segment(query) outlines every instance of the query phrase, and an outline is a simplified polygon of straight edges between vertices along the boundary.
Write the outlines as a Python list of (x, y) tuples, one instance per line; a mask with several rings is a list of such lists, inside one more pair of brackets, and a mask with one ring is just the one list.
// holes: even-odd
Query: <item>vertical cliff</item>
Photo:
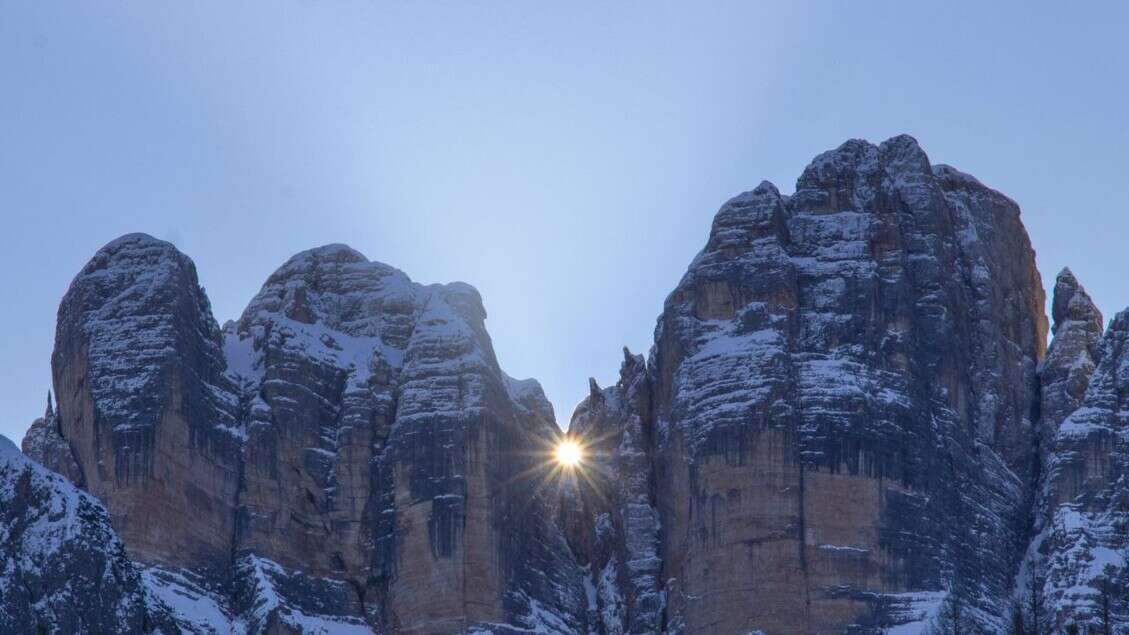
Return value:
[[(58, 405), (59, 430), (82, 474), (77, 482), (105, 503), (115, 526), (133, 556), (148, 562), (221, 571), (228, 565), (240, 458), (238, 437), (233, 432), (234, 392), (225, 377), (220, 332), (191, 261), (169, 244), (138, 233), (115, 240), (98, 251), (72, 282), (59, 308), (52, 370)], [(50, 466), (70, 459), (64, 457), (44, 461)]]
[[(363, 612), (372, 623), (406, 633), (457, 632), (478, 624), (539, 624), (541, 613), (556, 613), (562, 627), (579, 628), (583, 600), (579, 574), (558, 529), (535, 510), (543, 504), (525, 474), (556, 427), (539, 386), (517, 383), (501, 372), (484, 326), (486, 314), (477, 291), (465, 284), (421, 286), (393, 267), (370, 261), (346, 246), (333, 245), (297, 254), (270, 277), (236, 323), (228, 326), (226, 346), (233, 379), (241, 388), (246, 444), (236, 550), (265, 558), (301, 575), (343, 580), (351, 612)], [(309, 597), (301, 592), (290, 601), (299, 605)]]
[(570, 633), (583, 629), (586, 611), (581, 571), (551, 514), (553, 504), (537, 486), (556, 427), (537, 382), (512, 380), (501, 372), (484, 326), (485, 313), (478, 292), (463, 283), (423, 286), (343, 245), (332, 245), (298, 254), (272, 274), (238, 321), (219, 331), (191, 261), (171, 245), (143, 235), (128, 235), (103, 247), (77, 277), (61, 303), (53, 365), (58, 408), (34, 424), (24, 444), (29, 453), (102, 499), (130, 555), (144, 566), (142, 576), (151, 595), (167, 605), (181, 628), (196, 632), (239, 627), (256, 633), (354, 629), (407, 633), (459, 632), (474, 628)]
[(902, 135), (877, 145), (855, 139), (812, 160), (789, 197), (767, 182), (724, 203), (702, 248), (663, 305), (648, 358), (625, 351), (616, 384), (590, 387), (566, 433), (585, 447), (578, 470), (555, 472), (551, 450), (562, 434), (538, 382), (506, 376), (494, 353), (479, 292), (467, 284), (425, 285), (342, 244), (297, 253), (272, 274), (239, 317), (219, 329), (191, 260), (171, 245), (141, 234), (126, 235), (99, 250), (73, 281), (60, 306), (52, 366), (55, 396), (23, 440), (24, 455), (0, 442), (0, 631), (212, 633), (780, 634), (1009, 632), (1014, 611), (1046, 633), (1073, 625), (1120, 634), (1129, 622), (1129, 343), (1129, 310), (1118, 315), (1103, 334), (1101, 313), (1069, 269), (1058, 275), (1052, 305), (1054, 341), (1046, 350), (1045, 296), (1017, 204), (968, 175), (931, 162), (913, 139)]
[(642, 356), (633, 355), (625, 348), (618, 384), (603, 390), (591, 379), (591, 395), (578, 407), (571, 420), (569, 435), (583, 442), (586, 456), (578, 475), (573, 478), (576, 488), (567, 490), (562, 515), (568, 536), (581, 561), (588, 565), (592, 632), (613, 635), (625, 633), (652, 633), (662, 631), (665, 605), (660, 550), (661, 528), (654, 490), (653, 456), (652, 385)]
[[(816, 158), (799, 179), (793, 196), (783, 196), (768, 182), (731, 200), (716, 214), (708, 241), (664, 306), (647, 369), (650, 403), (614, 420), (626, 432), (634, 415), (653, 440), (648, 446), (661, 544), (665, 629), (670, 632), (835, 633), (924, 624), (946, 607), (962, 609), (963, 620), (987, 630), (1002, 629), (1003, 611), (1025, 543), (1027, 513), (1037, 469), (1035, 436), (1039, 399), (1036, 367), (1045, 349), (1044, 293), (1015, 203), (948, 166), (933, 166), (911, 137), (897, 137), (877, 146), (854, 140)], [(625, 388), (617, 387), (613, 396), (595, 394), (582, 405), (573, 423), (582, 427), (606, 402), (625, 402)]]
[(1086, 631), (1120, 633), (1129, 623), (1129, 463), (1129, 428), (1125, 416), (1129, 386), (1129, 312), (1119, 313), (1102, 335), (1101, 314), (1069, 270), (1060, 274), (1056, 283), (1054, 302), (1055, 337), (1042, 369), (1046, 446), (1045, 471), (1041, 499), (1035, 511), (1038, 532), (1032, 546), (1019, 596), (1030, 606), (1033, 600), (1041, 606), (1040, 627), (1057, 631), (1073, 623)]

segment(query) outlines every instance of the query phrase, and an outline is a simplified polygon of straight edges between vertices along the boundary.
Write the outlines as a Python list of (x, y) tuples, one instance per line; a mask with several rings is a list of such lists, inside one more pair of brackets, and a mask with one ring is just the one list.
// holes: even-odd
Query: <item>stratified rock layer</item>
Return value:
[(346, 246), (333, 245), (298, 254), (272, 275), (238, 322), (228, 327), (227, 348), (234, 381), (241, 386), (246, 420), (246, 458), (236, 550), (252, 552), (306, 575), (345, 580), (350, 598), (371, 622), (406, 633), (455, 632), (476, 624), (538, 624), (533, 604), (540, 601), (560, 612), (561, 625), (577, 628), (584, 611), (579, 571), (557, 529), (543, 515), (527, 513), (543, 504), (532, 489), (533, 479), (520, 479), (554, 427), (540, 388), (507, 378), (499, 368), (483, 323), (486, 315), (477, 291), (465, 284), (422, 286), (411, 282), (401, 271), (370, 261)]

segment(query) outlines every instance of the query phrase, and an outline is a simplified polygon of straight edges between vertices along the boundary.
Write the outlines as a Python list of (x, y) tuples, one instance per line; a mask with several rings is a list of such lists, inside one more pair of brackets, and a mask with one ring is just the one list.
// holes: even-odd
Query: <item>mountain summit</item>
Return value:
[(539, 384), (506, 376), (492, 349), (481, 295), (467, 284), (425, 285), (342, 244), (297, 253), (272, 274), (238, 319), (218, 326), (191, 260), (168, 243), (135, 233), (108, 243), (77, 275), (60, 306), (52, 366), (55, 403), (31, 426), (20, 452), (0, 446), (0, 533), (7, 548), (0, 557), (0, 630), (7, 632), (734, 634), (1008, 632), (1019, 619), (1047, 633), (1073, 624), (1113, 634), (1129, 627), (1129, 446), (1120, 403), (1129, 386), (1126, 312), (1103, 334), (1102, 317), (1069, 269), (1058, 276), (1053, 299), (1054, 341), (1048, 351), (1044, 290), (1017, 204), (953, 167), (932, 164), (913, 138), (902, 135), (878, 145), (854, 139), (813, 159), (788, 197), (767, 181), (723, 204), (704, 246), (664, 303), (648, 356), (625, 352), (617, 384), (592, 390), (572, 416), (568, 434), (582, 446), (577, 468), (556, 467), (550, 451), (561, 435)]

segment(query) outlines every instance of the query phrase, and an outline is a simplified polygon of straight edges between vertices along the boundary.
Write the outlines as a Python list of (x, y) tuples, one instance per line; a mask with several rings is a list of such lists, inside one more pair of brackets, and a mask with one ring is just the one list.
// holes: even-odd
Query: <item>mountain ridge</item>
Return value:
[[(1045, 293), (1016, 202), (952, 167), (932, 164), (913, 138), (903, 134), (876, 145), (855, 138), (814, 158), (787, 197), (768, 181), (727, 201), (713, 218), (708, 240), (664, 303), (648, 356), (625, 352), (616, 384), (591, 390), (572, 415), (567, 434), (587, 444), (585, 465), (575, 474), (553, 469), (550, 450), (562, 434), (540, 384), (505, 375), (492, 348), (481, 295), (469, 284), (423, 285), (345, 245), (331, 244), (296, 253), (270, 275), (237, 320), (218, 326), (191, 260), (168, 242), (129, 233), (101, 248), (75, 278), (60, 307), (52, 374), (56, 399), (24, 439), (24, 452), (98, 497), (132, 561), (143, 624), (125, 623), (117, 632), (848, 633), (1007, 632), (1018, 604), (1038, 598), (1040, 626), (1129, 627), (1129, 609), (1108, 598), (1127, 589), (1129, 480), (1121, 413), (1121, 316), (1107, 329), (1073, 273), (1060, 273), (1052, 305), (1056, 336), (1048, 350)], [(30, 606), (6, 614), (66, 629)]]

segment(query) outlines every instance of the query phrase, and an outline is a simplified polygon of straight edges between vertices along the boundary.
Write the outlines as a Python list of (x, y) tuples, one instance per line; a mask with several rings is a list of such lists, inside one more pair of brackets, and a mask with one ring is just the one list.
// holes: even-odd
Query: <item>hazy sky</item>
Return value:
[(465, 280), (482, 291), (499, 360), (510, 375), (539, 377), (565, 422), (593, 374), (603, 385), (616, 378), (623, 345), (647, 350), (662, 302), (705, 240), (714, 211), (729, 197), (769, 178), (787, 193), (811, 157), (854, 136), (879, 141), (902, 132), (916, 136), (933, 161), (951, 163), (1019, 201), (1047, 283), (1068, 263), (1108, 315), (1128, 304), (1129, 98), (1125, 2), (1084, 9), (1056, 4), (842, 2), (776, 7), (754, 3), (632, 4), (292, 2), (248, 3), (0, 2), (0, 431), (16, 440), (44, 407), (57, 304), (73, 276), (98, 247), (124, 232), (143, 231), (171, 241), (193, 258), (220, 322), (237, 316), (271, 271), (299, 249), (341, 241), (426, 283)]

